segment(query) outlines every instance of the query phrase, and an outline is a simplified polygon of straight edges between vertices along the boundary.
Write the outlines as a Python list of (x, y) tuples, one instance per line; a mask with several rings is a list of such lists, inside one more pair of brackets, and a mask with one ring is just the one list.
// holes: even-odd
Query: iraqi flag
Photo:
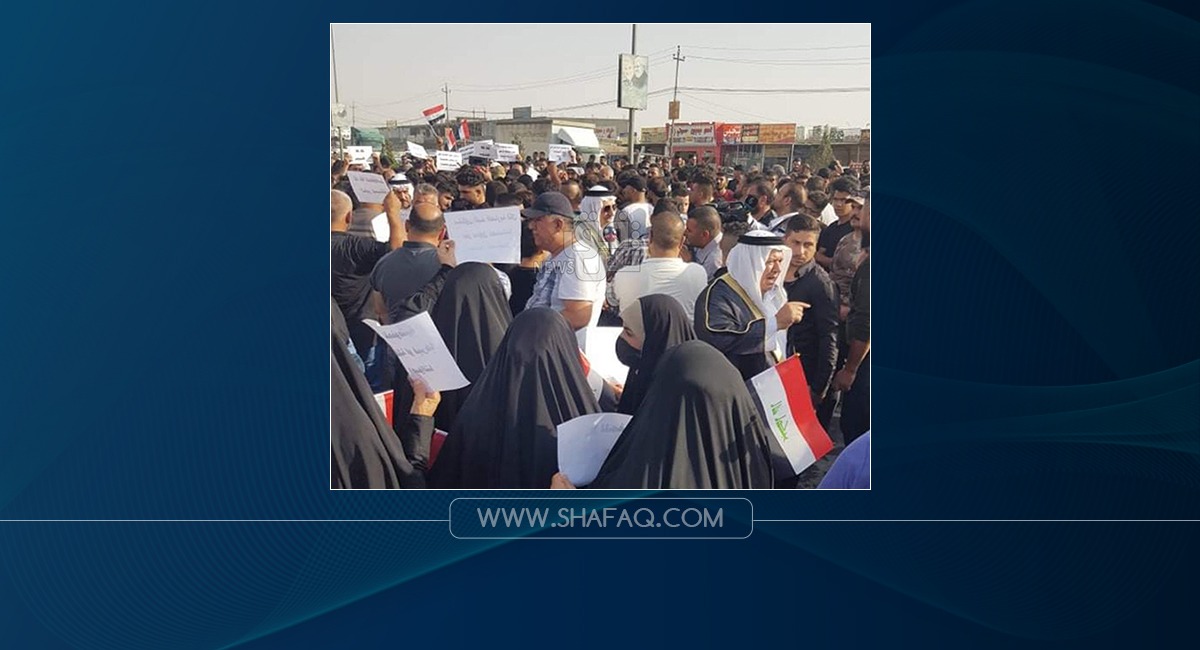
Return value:
[(454, 129), (447, 127), (444, 130), (445, 140), (449, 150), (454, 150), (457, 146), (457, 142), (454, 133)]
[(795, 476), (824, 456), (833, 448), (833, 442), (819, 422), (811, 402), (810, 391), (798, 356), (794, 356), (756, 376), (747, 383), (758, 404), (760, 412), (772, 434), (770, 441), (773, 468), (777, 479)]
[(444, 120), (447, 118), (447, 112), (444, 105), (441, 104), (424, 110), (423, 114), (428, 123), (432, 125)]
[(459, 125), (457, 135), (458, 139), (465, 142), (471, 139), (469, 126), (466, 119), (462, 119)]

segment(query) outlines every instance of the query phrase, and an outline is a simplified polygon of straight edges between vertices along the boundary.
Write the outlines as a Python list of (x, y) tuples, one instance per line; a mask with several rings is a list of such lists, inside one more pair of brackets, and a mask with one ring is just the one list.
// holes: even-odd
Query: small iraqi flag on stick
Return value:
[(444, 104), (439, 104), (439, 105), (426, 109), (422, 112), (430, 126), (446, 119), (447, 113)]
[(761, 415), (773, 435), (770, 440), (773, 467), (777, 479), (795, 476), (824, 456), (833, 448), (833, 443), (818, 420), (811, 401), (810, 392), (798, 355), (793, 357), (757, 375), (746, 383), (758, 403)]

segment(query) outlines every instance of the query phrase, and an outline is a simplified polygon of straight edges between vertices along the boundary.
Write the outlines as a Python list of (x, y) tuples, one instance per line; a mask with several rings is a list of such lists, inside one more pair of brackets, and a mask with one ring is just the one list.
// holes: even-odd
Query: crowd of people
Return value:
[[(869, 486), (870, 294), (870, 167), (810, 166), (723, 168), (679, 156), (657, 162), (599, 158), (556, 163), (539, 154), (510, 163), (473, 159), (454, 172), (437, 171), (428, 159), (380, 156), (361, 166), (339, 158), (331, 163), (331, 481), (334, 488), (764, 488), (797, 486), (797, 476), (776, 476), (770, 457), (770, 432), (745, 381), (798, 354), (818, 418), (827, 431), (836, 420), (845, 449), (824, 482), (827, 487)], [(397, 322), (427, 311), (469, 386), (437, 393), (407, 374), (390, 349), (363, 320)], [(519, 264), (458, 263), (445, 227), (445, 213), (494, 207), (519, 207), (522, 220)], [(593, 482), (576, 487), (558, 470), (556, 426), (579, 416), (606, 412), (632, 415)], [(598, 326), (622, 327), (614, 354), (630, 370), (623, 385), (598, 377), (583, 352), (589, 331)], [(380, 173), (392, 189), (379, 204), (359, 200), (345, 173), (356, 170)], [(373, 396), (393, 389), (391, 424)]]

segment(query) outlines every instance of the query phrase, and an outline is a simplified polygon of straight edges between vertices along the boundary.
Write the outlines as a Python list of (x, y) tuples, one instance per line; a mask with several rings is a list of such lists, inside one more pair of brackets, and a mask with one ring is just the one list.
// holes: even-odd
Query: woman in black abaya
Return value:
[(546, 488), (557, 467), (557, 425), (576, 417), (599, 412), (599, 407), (585, 379), (575, 335), (559, 312), (550, 309), (538, 308), (524, 311), (513, 320), (502, 342), (459, 411), (455, 426), (449, 433), (429, 474), (430, 487), (439, 488)]
[(653, 489), (772, 488), (773, 484), (767, 429), (739, 372), (720, 351), (701, 341), (689, 341), (672, 348), (662, 358), (641, 406), (617, 441), (589, 488)]
[[(425, 487), (425, 477), (408, 459), (400, 441), (377, 404), (368, 382), (347, 347), (348, 330), (340, 309), (331, 299), (331, 487), (335, 489), (418, 488)], [(433, 430), (430, 425), (424, 436), (425, 441)]]
[(453, 428), (458, 412), (498, 348), (512, 320), (511, 312), (496, 270), (486, 264), (470, 262), (461, 264), (450, 271), (430, 314), (450, 353), (465, 377), (472, 383), (461, 389), (441, 392), (441, 401), (435, 416), (435, 427), (448, 432)]
[(666, 352), (677, 345), (696, 338), (692, 323), (680, 303), (673, 297), (661, 294), (652, 294), (640, 298), (621, 313), (624, 331), (616, 343), (618, 359), (630, 368), (617, 409), (619, 413), (634, 415), (641, 404), (654, 376), (655, 367)]

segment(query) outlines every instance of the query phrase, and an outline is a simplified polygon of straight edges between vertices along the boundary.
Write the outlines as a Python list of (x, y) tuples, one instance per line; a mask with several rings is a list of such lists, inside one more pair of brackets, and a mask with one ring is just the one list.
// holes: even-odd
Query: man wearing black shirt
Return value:
[[(843, 398), (840, 425), (844, 444), (848, 445), (870, 428), (870, 292), (871, 281), (870, 253), (859, 266), (851, 283), (850, 308), (846, 321), (847, 355), (843, 368), (836, 373), (833, 383), (834, 390), (847, 391)], [(864, 235), (864, 249), (869, 251), (870, 217), (870, 203), (868, 199), (862, 210), (860, 217), (860, 226)]]
[(401, 246), (405, 239), (405, 228), (399, 219), (400, 203), (395, 193), (389, 193), (383, 205), (390, 229), (390, 241), (386, 243), (348, 233), (353, 211), (352, 200), (345, 192), (331, 189), (331, 296), (338, 305), (347, 323), (351, 339), (359, 355), (365, 358), (374, 340), (374, 332), (360, 321), (364, 318), (377, 316), (370, 310), (370, 275), (377, 262), (392, 250)]
[(819, 238), (816, 259), (818, 263), (827, 270), (831, 267), (833, 256), (841, 239), (852, 231), (853, 227), (850, 223), (857, 205), (853, 200), (855, 192), (859, 189), (856, 181), (848, 177), (843, 177), (829, 183), (830, 202), (833, 206), (838, 221), (826, 227)]
[(439, 207), (428, 203), (414, 203), (407, 221), (408, 240), (400, 247), (379, 260), (370, 276), (370, 286), (381, 294), (386, 305), (389, 322), (394, 323), (415, 315), (407, 311), (406, 304), (413, 295), (421, 291), (437, 272), (441, 265), (435, 252), (444, 228), (444, 217)]
[(795, 215), (787, 222), (784, 242), (793, 253), (785, 276), (784, 287), (788, 295), (788, 301), (797, 301), (809, 304), (804, 319), (788, 328), (788, 354), (798, 354), (809, 386), (814, 407), (823, 426), (828, 427), (835, 401), (826, 399), (838, 355), (837, 336), (839, 325), (837, 287), (825, 271), (816, 264), (814, 257), (821, 228), (819, 221), (807, 215)]

